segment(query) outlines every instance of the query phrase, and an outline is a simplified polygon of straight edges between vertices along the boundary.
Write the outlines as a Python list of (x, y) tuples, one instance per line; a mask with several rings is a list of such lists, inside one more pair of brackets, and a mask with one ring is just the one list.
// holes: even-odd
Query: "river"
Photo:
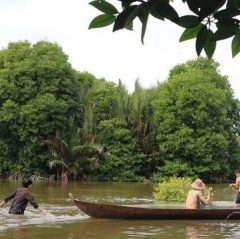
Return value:
[[(180, 206), (184, 207), (183, 202), (182, 204), (171, 202), (155, 202), (152, 196), (153, 188), (153, 184), (135, 183), (118, 183), (96, 182), (66, 182), (44, 181), (34, 181), (32, 192), (36, 201), (48, 212), (45, 216), (29, 204), (24, 215), (9, 215), (8, 211), (10, 203), (4, 205), (0, 210), (0, 239), (79, 239), (138, 239), (142, 238), (155, 239), (167, 238), (186, 239), (198, 239), (202, 238), (215, 239), (240, 239), (240, 221), (225, 220), (203, 221), (179, 221), (153, 220), (118, 220), (94, 219), (89, 217), (83, 213), (73, 204), (72, 200), (68, 197), (68, 193), (72, 193), (74, 197), (87, 200), (126, 205), (137, 204), (143, 205), (156, 204), (153, 206), (170, 207)], [(214, 188), (214, 204), (221, 206), (234, 206), (234, 200), (237, 193), (228, 187), (228, 184), (220, 184), (216, 185), (207, 185)], [(21, 187), (21, 181), (16, 181), (0, 180), (0, 200), (9, 194), (14, 191), (16, 187)]]

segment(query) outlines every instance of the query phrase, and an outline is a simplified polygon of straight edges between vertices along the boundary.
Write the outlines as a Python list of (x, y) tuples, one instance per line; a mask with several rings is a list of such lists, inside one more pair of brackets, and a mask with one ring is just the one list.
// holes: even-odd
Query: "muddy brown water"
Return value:
[[(34, 181), (32, 192), (37, 202), (48, 211), (48, 215), (42, 215), (29, 204), (24, 215), (9, 215), (8, 210), (10, 203), (4, 205), (0, 210), (0, 238), (7, 239), (85, 239), (133, 239), (144, 238), (153, 239), (157, 238), (198, 239), (202, 238), (215, 239), (225, 238), (240, 239), (240, 221), (225, 220), (217, 221), (183, 221), (149, 220), (126, 220), (94, 219), (89, 217), (83, 213), (76, 207), (68, 196), (70, 192), (77, 198), (108, 203), (109, 202), (124, 205), (151, 205), (168, 208), (179, 207), (184, 207), (184, 204), (173, 202), (155, 202), (152, 196), (153, 188), (154, 184), (134, 183), (79, 182), (74, 182)], [(234, 206), (234, 200), (237, 192), (229, 188), (227, 184), (219, 184), (217, 185), (207, 185), (213, 187), (215, 191), (213, 204), (221, 207), (230, 206)], [(0, 198), (1, 200), (16, 188), (22, 185), (20, 181), (14, 181), (0, 180)]]

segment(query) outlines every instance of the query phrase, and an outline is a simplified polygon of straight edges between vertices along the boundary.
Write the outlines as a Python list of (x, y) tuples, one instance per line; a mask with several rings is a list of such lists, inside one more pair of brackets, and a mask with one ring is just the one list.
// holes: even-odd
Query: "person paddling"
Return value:
[(27, 178), (22, 181), (23, 188), (19, 188), (14, 191), (13, 193), (8, 196), (1, 202), (0, 207), (1, 207), (10, 200), (13, 199), (14, 199), (12, 204), (9, 210), (9, 214), (24, 214), (24, 212), (28, 203), (28, 202), (36, 209), (37, 209), (44, 214), (46, 214), (46, 211), (40, 207), (36, 201), (34, 199), (30, 191), (32, 187), (33, 183), (31, 179)]
[(207, 205), (211, 202), (212, 196), (212, 188), (209, 188), (208, 190), (208, 194), (206, 198), (203, 196), (202, 191), (205, 187), (205, 185), (202, 181), (202, 180), (198, 178), (191, 184), (192, 189), (189, 191), (186, 199), (186, 203), (185, 208), (188, 209), (196, 209), (201, 208), (202, 203), (204, 207), (206, 205)]

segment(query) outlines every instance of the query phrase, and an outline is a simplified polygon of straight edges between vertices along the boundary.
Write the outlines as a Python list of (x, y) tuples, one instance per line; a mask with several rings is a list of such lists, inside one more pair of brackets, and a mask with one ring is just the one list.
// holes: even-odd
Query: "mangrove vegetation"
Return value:
[(73, 68), (68, 61), (68, 57), (58, 44), (45, 41), (40, 41), (32, 45), (29, 41), (10, 42), (8, 47), (0, 52), (0, 178), (15, 178), (31, 176), (62, 180), (87, 180), (110, 181), (162, 181), (173, 176), (180, 177), (194, 178), (199, 177), (206, 181), (217, 183), (232, 179), (235, 168), (240, 168), (240, 145), (239, 141), (240, 123), (240, 101), (235, 98), (227, 77), (222, 75), (219, 70), (219, 64), (213, 60), (201, 57), (173, 67), (170, 71), (167, 79), (148, 89), (141, 87), (139, 80), (135, 80), (135, 90), (130, 93), (119, 79), (118, 84), (102, 79), (98, 79), (89, 72), (80, 72)]

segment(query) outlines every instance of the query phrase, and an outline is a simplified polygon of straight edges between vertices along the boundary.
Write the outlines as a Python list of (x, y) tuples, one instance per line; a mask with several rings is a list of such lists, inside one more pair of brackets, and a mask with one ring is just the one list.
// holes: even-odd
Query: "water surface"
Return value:
[[(94, 219), (89, 217), (80, 211), (73, 203), (67, 194), (70, 192), (77, 198), (94, 201), (125, 205), (151, 205), (155, 207), (184, 207), (184, 203), (168, 202), (158, 202), (154, 201), (152, 196), (153, 188), (153, 184), (133, 183), (75, 182), (34, 181), (32, 192), (37, 202), (48, 211), (48, 215), (43, 215), (29, 204), (24, 215), (9, 215), (8, 211), (10, 203), (4, 205), (0, 210), (0, 238), (9, 239), (41, 239), (46, 238), (57, 239), (91, 239), (95, 238), (104, 239), (108, 238), (115, 239), (159, 238), (194, 239), (203, 238), (214, 239), (227, 238), (235, 239), (240, 238), (240, 221), (225, 220), (199, 221), (188, 221), (144, 220), (140, 221), (134, 220), (124, 220)], [(228, 207), (234, 206), (234, 200), (236, 195), (235, 191), (229, 188), (227, 184), (211, 185), (215, 190), (213, 206)], [(3, 198), (21, 185), (22, 182), (1, 180), (0, 183), (0, 198)]]

